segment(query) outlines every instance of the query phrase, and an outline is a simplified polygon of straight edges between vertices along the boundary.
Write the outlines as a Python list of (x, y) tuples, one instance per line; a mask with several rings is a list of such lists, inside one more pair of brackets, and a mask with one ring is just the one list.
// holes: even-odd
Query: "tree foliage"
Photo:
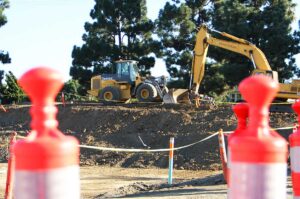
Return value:
[(95, 5), (90, 14), (93, 22), (86, 22), (84, 27), (86, 32), (82, 37), (84, 44), (80, 47), (74, 46), (72, 54), (73, 61), (70, 71), (70, 75), (75, 79), (79, 80), (79, 83), (87, 88), (89, 84), (92, 75), (110, 71), (109, 70), (110, 63), (119, 59), (130, 59), (139, 61), (139, 66), (144, 65), (146, 70), (142, 73), (149, 73), (150, 68), (154, 66), (155, 59), (151, 54), (155, 48), (158, 48), (158, 43), (153, 40), (151, 35), (154, 27), (153, 22), (147, 18), (146, 14), (147, 12), (145, 0), (137, 0), (133, 1), (129, 0), (95, 0)]
[[(161, 37), (162, 46), (161, 53), (164, 60), (165, 60), (167, 69), (174, 81), (180, 82), (180, 87), (188, 87), (190, 79), (190, 72), (192, 64), (193, 51), (197, 29), (202, 23), (208, 23), (210, 20), (210, 16), (208, 6), (212, 2), (208, 0), (187, 0), (185, 1), (177, 1), (167, 2), (163, 9), (160, 10), (158, 19), (156, 20), (157, 26), (156, 32), (160, 39)], [(205, 66), (207, 70), (206, 79), (208, 72), (213, 77), (218, 77), (222, 79), (222, 75), (219, 71), (214, 69), (218, 66), (213, 68)], [(212, 86), (208, 85), (209, 80), (203, 81), (200, 88), (201, 92), (205, 91)], [(220, 88), (224, 88), (224, 81), (220, 81), (216, 84)], [(217, 89), (216, 92), (222, 92), (222, 89)], [(173, 83), (169, 84), (178, 86), (178, 83)]]
[(9, 3), (8, 0), (0, 0), (0, 26), (3, 26), (7, 21), (7, 19), (3, 12), (4, 12), (5, 9), (9, 7)]
[(191, 55), (192, 45), (191, 45), (195, 40), (195, 31), (197, 26), (194, 22), (192, 16), (192, 9), (184, 3), (173, 3), (167, 2), (163, 9), (164, 10), (160, 10), (158, 20), (156, 21), (157, 25), (157, 34), (161, 40), (162, 46), (162, 56), (166, 63), (167, 70), (170, 74), (171, 77), (175, 77), (181, 80), (188, 80), (189, 74), (189, 69), (191, 65), (192, 53)]
[[(0, 0), (0, 27), (6, 24), (7, 20), (6, 16), (4, 14), (4, 10), (8, 8), (9, 7), (9, 3), (8, 0)], [(10, 63), (11, 60), (8, 53), (3, 51), (4, 50), (0, 50), (0, 63), (6, 64), (4, 63)], [(2, 81), (2, 80), (4, 76), (4, 74), (3, 70), (0, 70), (0, 85)]]
[(85, 94), (82, 87), (79, 83), (78, 80), (74, 80), (70, 79), (72, 80), (68, 80), (64, 85), (62, 92), (64, 92), (65, 100), (82, 100), (82, 95), (84, 95)]
[(23, 91), (18, 84), (16, 78), (10, 70), (5, 76), (5, 85), (0, 86), (0, 90), (2, 94), (1, 99), (2, 97), (3, 102), (7, 103), (18, 102), (22, 102), (26, 97)]

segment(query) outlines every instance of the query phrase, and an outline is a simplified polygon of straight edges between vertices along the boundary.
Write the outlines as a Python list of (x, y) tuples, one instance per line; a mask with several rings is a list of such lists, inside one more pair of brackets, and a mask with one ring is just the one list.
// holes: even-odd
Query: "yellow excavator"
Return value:
[[(212, 37), (209, 33), (209, 29), (206, 25), (202, 25), (199, 30), (196, 36), (196, 43), (194, 49), (194, 53), (192, 65), (192, 70), (190, 92), (191, 95), (197, 96), (200, 84), (204, 76), (205, 65), (208, 49), (210, 45), (222, 48), (245, 56), (252, 61), (254, 68), (251, 75), (261, 74), (266, 75), (271, 77), (278, 82), (278, 73), (272, 70), (263, 52), (253, 44), (248, 41), (234, 36), (224, 32), (220, 32), (215, 30), (210, 30), (218, 33), (224, 37), (228, 38), (230, 40), (225, 40)], [(280, 89), (277, 94), (276, 98), (285, 101), (288, 99), (298, 99), (300, 96), (300, 80), (292, 80), (292, 82), (288, 84), (280, 83)], [(176, 102), (178, 97), (188, 90), (181, 89), (173, 91), (174, 94), (170, 93), (167, 97), (170, 102)]]

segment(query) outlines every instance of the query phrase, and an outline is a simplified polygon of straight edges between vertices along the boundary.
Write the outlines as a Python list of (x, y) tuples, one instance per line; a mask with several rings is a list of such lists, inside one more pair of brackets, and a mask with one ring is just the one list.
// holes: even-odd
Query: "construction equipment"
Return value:
[[(102, 74), (91, 78), (91, 89), (87, 92), (105, 102), (112, 101), (125, 101), (135, 96), (140, 102), (152, 102), (158, 100), (163, 100), (164, 103), (191, 103), (192, 100), (197, 105), (202, 98), (199, 94), (199, 87), (204, 75), (205, 65), (209, 44), (211, 45), (225, 49), (245, 56), (252, 61), (254, 68), (251, 75), (263, 74), (271, 77), (278, 82), (278, 73), (272, 70), (263, 52), (252, 43), (244, 39), (239, 38), (224, 32), (220, 32), (215, 30), (210, 30), (220, 34), (229, 40), (225, 40), (212, 37), (209, 33), (208, 27), (205, 24), (200, 26), (200, 28), (196, 36), (196, 43), (193, 51), (194, 53), (191, 71), (191, 79), (189, 89), (168, 89), (166, 86), (166, 80), (163, 76), (156, 78), (152, 77), (148, 78), (143, 78), (139, 75), (136, 61), (130, 60), (120, 60), (115, 63), (112, 74)], [(280, 89), (275, 98), (285, 102), (288, 99), (298, 99), (300, 96), (300, 80), (292, 80), (292, 83), (286, 84), (280, 83)]]
[[(244, 55), (252, 61), (254, 68), (251, 75), (263, 74), (271, 77), (278, 82), (278, 73), (272, 70), (263, 52), (253, 44), (248, 41), (234, 36), (224, 32), (220, 32), (215, 30), (212, 30), (231, 40), (224, 40), (212, 37), (208, 32), (208, 28), (206, 25), (202, 25), (199, 30), (196, 36), (196, 43), (194, 49), (194, 53), (192, 65), (191, 76), (190, 89), (183, 91), (181, 88), (180, 94), (183, 94), (185, 92), (190, 91), (191, 96), (198, 96), (199, 87), (204, 75), (205, 65), (209, 44), (218, 47), (237, 53)], [(276, 99), (280, 99), (285, 102), (288, 99), (298, 99), (300, 96), (300, 80), (292, 80), (292, 83), (286, 84), (280, 83), (280, 89), (277, 94)], [(167, 96), (175, 102), (176, 102), (176, 98), (180, 95), (175, 95), (171, 96)], [(176, 91), (173, 92), (176, 93)]]
[(104, 74), (95, 76), (91, 78), (91, 90), (87, 91), (91, 95), (99, 98), (99, 100), (105, 103), (118, 102), (123, 102), (135, 97), (141, 102), (146, 102), (161, 101), (163, 97), (168, 91), (166, 84), (166, 78), (163, 76), (155, 78), (156, 77), (141, 77), (137, 65), (137, 61), (131, 60), (119, 60), (114, 63), (112, 67), (112, 73), (108, 74)]

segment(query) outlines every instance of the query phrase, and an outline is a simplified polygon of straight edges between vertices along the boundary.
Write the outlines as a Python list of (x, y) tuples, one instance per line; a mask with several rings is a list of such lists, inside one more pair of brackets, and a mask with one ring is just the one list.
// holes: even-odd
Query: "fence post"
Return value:
[(64, 92), (62, 92), (61, 95), (61, 101), (64, 107), (65, 107), (65, 101)]
[(173, 172), (173, 163), (174, 147), (174, 137), (171, 137), (170, 140), (170, 145), (169, 160), (169, 165), (168, 180), (168, 184), (170, 185), (172, 184)]
[(7, 112), (7, 111), (4, 107), (4, 106), (0, 104), (0, 108), (5, 112)]
[(13, 184), (14, 182), (13, 183), (14, 176), (13, 178), (14, 173), (13, 170), (14, 172), (15, 159), (11, 149), (12, 145), (16, 142), (16, 139), (17, 133), (15, 132), (11, 134), (9, 144), (8, 150), (9, 149), (8, 163), (7, 174), (6, 182), (5, 197), (3, 198), (8, 199), (12, 199)]
[(223, 131), (221, 128), (219, 131), (218, 137), (219, 143), (220, 156), (222, 164), (223, 173), (225, 181), (227, 182), (228, 177), (227, 174), (227, 156), (225, 147), (225, 143)]

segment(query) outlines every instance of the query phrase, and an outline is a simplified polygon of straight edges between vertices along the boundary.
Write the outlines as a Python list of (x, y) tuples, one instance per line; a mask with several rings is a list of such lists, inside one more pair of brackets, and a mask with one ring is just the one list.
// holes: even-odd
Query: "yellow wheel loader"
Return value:
[(137, 61), (131, 60), (119, 60), (114, 63), (112, 69), (111, 73), (107, 74), (102, 74), (91, 78), (91, 90), (88, 91), (89, 94), (98, 98), (101, 102), (105, 103), (120, 102), (124, 102), (130, 98), (135, 97), (141, 102), (148, 102), (161, 101), (163, 97), (168, 91), (166, 84), (166, 78), (163, 76), (157, 78), (151, 77), (146, 78), (140, 76), (137, 65)]

